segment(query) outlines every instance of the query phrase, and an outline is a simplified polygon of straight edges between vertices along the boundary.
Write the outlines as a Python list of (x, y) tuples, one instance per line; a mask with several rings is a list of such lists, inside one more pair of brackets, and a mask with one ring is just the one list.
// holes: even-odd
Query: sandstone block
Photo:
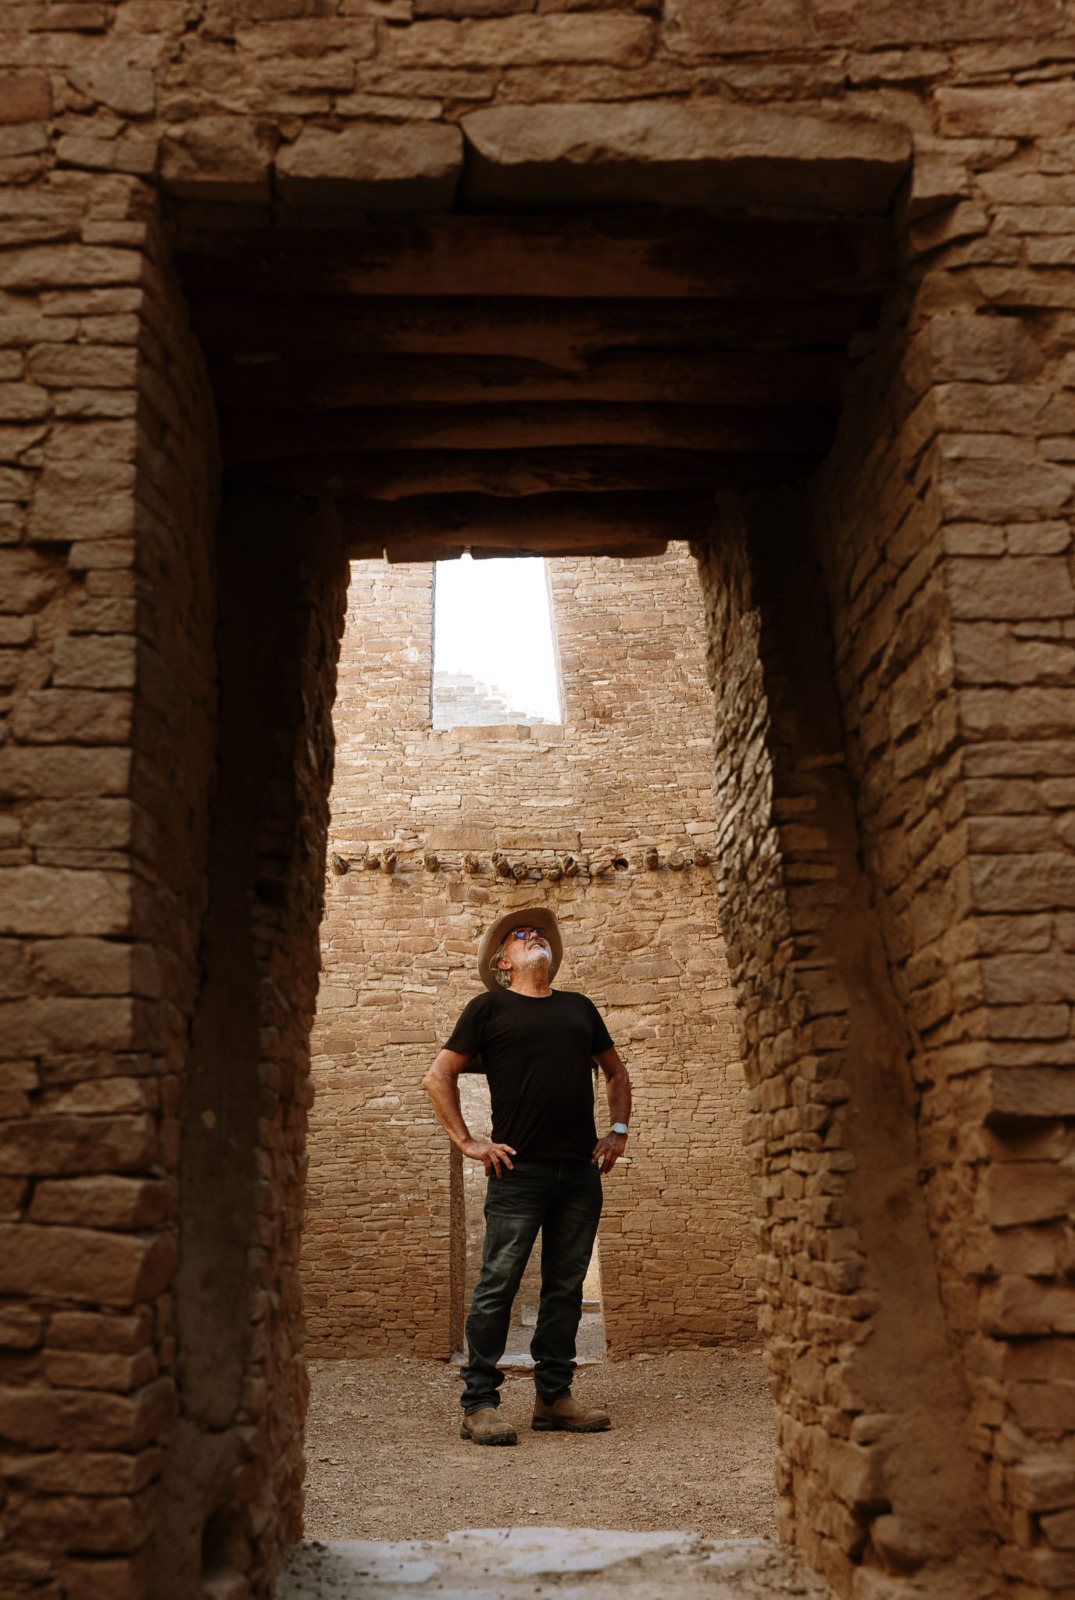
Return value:
[(21, 1177), (0, 1177), (0, 1220), (18, 1221), (25, 1197), (27, 1188), (26, 1180)]
[(0, 1395), (0, 1428), (13, 1445), (29, 1445), (40, 1451), (60, 1444), (67, 1450), (141, 1450), (159, 1435), (174, 1417), (174, 1385), (170, 1378), (159, 1378), (133, 1395), (97, 1394), (81, 1389), (8, 1389)]
[(46, 563), (29, 551), (0, 550), (0, 581), (3, 597), (0, 607), (5, 614), (19, 615), (37, 611), (56, 589), (57, 575)]
[(945, 564), (945, 581), (953, 616), (970, 619), (999, 618), (1017, 619), (1069, 616), (1075, 611), (1075, 593), (1067, 564), (1062, 558), (1045, 555), (1021, 555), (997, 560), (978, 560), (972, 557), (954, 557)]
[(1, 383), (0, 388), (0, 414), (8, 422), (30, 421), (47, 415), (49, 410), (49, 396), (45, 389), (26, 383)]
[(1064, 82), (981, 88), (941, 87), (935, 92), (941, 128), (946, 135), (959, 138), (975, 136), (1029, 138), (1038, 139), (1053, 135), (1070, 133), (1075, 123), (1075, 85)]
[(142, 1351), (153, 1334), (153, 1316), (150, 1310), (144, 1309), (128, 1315), (78, 1311), (61, 1311), (53, 1314), (49, 1324), (48, 1343), (50, 1347), (69, 1350), (113, 1352), (130, 1355)]
[(1075, 1290), (1067, 1286), (1042, 1283), (1028, 1277), (1008, 1275), (985, 1287), (980, 1301), (982, 1325), (987, 1332), (1005, 1337), (1075, 1332)]
[(112, 1351), (61, 1350), (47, 1349), (42, 1358), (42, 1370), (48, 1381), (58, 1388), (86, 1388), (128, 1393), (157, 1376), (158, 1363), (151, 1349), (145, 1349), (133, 1355)]
[(1018, 38), (1024, 28), (1028, 37), (1048, 37), (1060, 24), (1047, 0), (1021, 0), (1017, 7), (1003, 0), (985, 0), (970, 8), (964, 0), (940, 0), (926, 7), (896, 9), (880, 0), (869, 0), (828, 12), (819, 6), (792, 4), (790, 0), (768, 0), (748, 11), (733, 0), (671, 0), (665, 16), (668, 48), (686, 57), (709, 57), (732, 53), (793, 50), (826, 45), (854, 45), (860, 47), (927, 45)]
[(157, 160), (157, 146), (148, 140), (124, 137), (113, 139), (101, 139), (67, 136), (58, 140), (56, 149), (59, 165), (106, 172), (128, 173), (148, 177), (155, 172)]
[(1070, 1509), (1041, 1517), (1041, 1527), (1050, 1545), (1055, 1549), (1075, 1550), (1075, 1509)]
[(129, 785), (131, 753), (128, 749), (9, 749), (0, 750), (0, 798), (23, 799), (31, 797), (65, 797), (125, 794)]
[(152, 115), (155, 104), (155, 81), (152, 71), (124, 63), (121, 59), (98, 58), (89, 60), (85, 66), (74, 65), (66, 70), (71, 84), (88, 98), (108, 106), (126, 116), (138, 117)]
[(174, 1187), (166, 1182), (103, 1173), (99, 1175), (69, 1179), (49, 1179), (36, 1184), (30, 1211), (31, 1222), (77, 1224), (93, 1228), (138, 1229), (151, 1227), (173, 1215), (175, 1208)]
[(1036, 1003), (1027, 1005), (991, 1006), (986, 1014), (986, 1034), (989, 1039), (1022, 1041), (1037, 1040), (1056, 1040), (1067, 1036), (1070, 1024), (1070, 1008), (1065, 1004), (1049, 1004)]
[(945, 517), (997, 522), (1022, 521), (1033, 515), (1051, 519), (1069, 502), (1072, 487), (1065, 474), (1050, 464), (1000, 459), (979, 458), (948, 459), (938, 463), (938, 486)]
[(167, 1286), (174, 1270), (176, 1255), (175, 1238), (166, 1234), (143, 1237), (60, 1226), (42, 1227), (26, 1223), (0, 1226), (0, 1293), (46, 1296), (124, 1307), (154, 1297)]
[(236, 29), (236, 43), (242, 53), (256, 60), (276, 62), (282, 59), (311, 60), (342, 53), (365, 57), (376, 52), (377, 30), (373, 21), (357, 21), (352, 18), (320, 16), (311, 16), (290, 20), (266, 21), (255, 25)]
[(163, 1452), (152, 1448), (137, 1455), (111, 1452), (67, 1451), (0, 1457), (0, 1474), (15, 1487), (35, 1490), (46, 1493), (75, 1493), (97, 1495), (137, 1493), (158, 1475), (163, 1463)]
[(713, 205), (795, 204), (819, 210), (884, 211), (909, 164), (910, 146), (907, 135), (889, 125), (858, 119), (841, 120), (797, 111), (707, 101), (688, 105), (643, 103), (495, 107), (472, 112), (462, 120), (469, 150), (463, 190), (470, 203), (515, 206), (550, 203), (585, 203)]
[(8, 252), (0, 263), (0, 287), (27, 290), (136, 284), (142, 276), (143, 258), (138, 251), (100, 247), (65, 245), (61, 247), (43, 246)]
[(1017, 1464), (1008, 1471), (1008, 1484), (1014, 1503), (1033, 1511), (1053, 1510), (1075, 1506), (1075, 1465), (1060, 1457), (1044, 1454)]
[(440, 211), (450, 209), (462, 166), (462, 138), (457, 128), (423, 123), (391, 127), (375, 123), (355, 124), (338, 133), (308, 126), (293, 143), (280, 151), (275, 164), (277, 186), (286, 202), (299, 208)]
[(461, 19), (469, 17), (488, 17), (531, 12), (536, 9), (536, 0), (415, 0), (415, 16), (419, 18), (444, 18)]
[(5, 72), (0, 74), (0, 123), (14, 124), (47, 121), (52, 111), (50, 82), (47, 76), (42, 73)]
[(46, 123), (26, 123), (17, 125), (0, 125), (0, 159), (7, 159), (31, 154), (46, 149), (48, 142), (48, 129)]
[[(987, 1081), (991, 1117), (997, 1119), (1028, 1118), (1050, 1118), (1075, 1115), (1075, 1077), (1068, 1068), (1042, 1065), (991, 1067)], [(1061, 1012), (1063, 1007), (1042, 1008), (1051, 1012)], [(1059, 1030), (1051, 1036), (1059, 1037)]]
[(1075, 725), (1075, 690), (1069, 689), (1017, 688), (965, 689), (960, 697), (961, 721), (971, 738), (998, 740), (1066, 737)]
[(0, 1150), (0, 1172), (17, 1175), (42, 1175), (133, 1171), (147, 1166), (156, 1155), (156, 1128), (150, 1115), (106, 1117), (41, 1115), (5, 1124), (4, 1142)]
[(27, 841), (37, 849), (61, 849), (91, 851), (123, 850), (132, 846), (137, 830), (136, 823), (140, 814), (127, 799), (102, 798), (93, 800), (45, 801), (34, 807), (26, 832)]
[(136, 350), (103, 345), (80, 345), (76, 346), (45, 344), (30, 351), (31, 370), (37, 382), (49, 387), (125, 388), (134, 386), (137, 380), (138, 355)]
[(32, 946), (30, 953), (33, 969), (47, 984), (67, 993), (88, 995), (133, 994), (154, 998), (160, 990), (159, 966), (153, 947), (93, 939), (50, 939)]
[(12, 720), (12, 728), (16, 737), (29, 743), (44, 744), (126, 744), (130, 736), (132, 702), (129, 694), (122, 692), (56, 688), (31, 691), (17, 703)]
[(44, 1334), (44, 1320), (40, 1314), (17, 1304), (11, 1304), (0, 1308), (0, 1349), (14, 1349), (29, 1350), (37, 1348), (41, 1344)]
[(909, 219), (917, 219), (941, 208), (946, 208), (969, 196), (971, 189), (970, 173), (966, 164), (945, 147), (943, 142), (916, 138), (911, 189), (906, 208)]
[(148, 1586), (146, 1552), (144, 1548), (133, 1555), (116, 1558), (98, 1556), (84, 1559), (70, 1559), (62, 1565), (62, 1578), (65, 1596), (72, 1600), (142, 1600)]
[(374, 66), (359, 69), (356, 86), (381, 96), (420, 97), (427, 102), (446, 99), (462, 101), (486, 101), (493, 97), (495, 84), (492, 73), (476, 71), (425, 70), (421, 69), (393, 71)]
[(571, 15), (519, 16), (482, 20), (420, 22), (391, 33), (385, 62), (395, 68), (430, 69), (464, 67), (549, 66), (556, 63), (593, 62), (622, 67), (639, 67), (649, 59), (657, 39), (654, 25), (648, 18), (580, 13)]
[(59, 688), (91, 688), (96, 689), (133, 688), (136, 680), (137, 662), (137, 640), (131, 635), (116, 634), (104, 636), (67, 636), (57, 639), (53, 647), (52, 684)]
[(1053, 951), (1042, 954), (1025, 954), (1017, 953), (986, 959), (982, 964), (982, 980), (983, 994), (987, 1002), (1008, 1005), (1075, 1000), (1075, 956)]
[(426, 119), (436, 121), (443, 115), (443, 104), (438, 101), (398, 97), (368, 93), (354, 93), (338, 100), (335, 108), (337, 116), (364, 119), (376, 119), (397, 122), (410, 122)]
[(916, 388), (920, 382), (1025, 383), (1038, 375), (1045, 362), (1038, 347), (1021, 321), (1010, 317), (988, 317), (951, 315), (935, 317), (915, 342), (908, 360), (908, 373)]
[(243, 204), (268, 204), (271, 197), (271, 166), (276, 144), (275, 132), (248, 118), (204, 117), (167, 130), (161, 145), (161, 182), (165, 190), (180, 197)]
[(988, 1219), (992, 1226), (1001, 1228), (1045, 1221), (1066, 1215), (1075, 1203), (1075, 1172), (1059, 1162), (1005, 1162), (987, 1169), (985, 1188)]
[(131, 913), (130, 882), (125, 876), (115, 873), (24, 866), (0, 869), (0, 932), (16, 934), (49, 935), (115, 935), (127, 932)]
[(258, 65), (258, 78), (267, 88), (288, 96), (347, 93), (353, 89), (355, 74), (354, 62), (349, 54), (338, 52), (317, 60), (297, 60), (267, 61)]

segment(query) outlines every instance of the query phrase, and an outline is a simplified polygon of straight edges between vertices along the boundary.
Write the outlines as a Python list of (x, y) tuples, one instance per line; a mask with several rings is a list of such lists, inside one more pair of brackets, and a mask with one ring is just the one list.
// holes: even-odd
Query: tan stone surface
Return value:
[(276, 157), (275, 169), (282, 197), (296, 207), (318, 210), (374, 208), (378, 210), (433, 211), (450, 209), (462, 164), (462, 140), (457, 129), (432, 126), (387, 127), (373, 123), (354, 124), (337, 133), (310, 128)]
[(504, 207), (594, 201), (605, 203), (726, 206), (771, 205), (859, 212), (884, 211), (910, 163), (910, 142), (903, 128), (859, 120), (837, 120), (804, 110), (762, 109), (710, 101), (691, 104), (573, 104), (482, 109), (468, 113), (461, 124), (474, 156), (468, 163), (465, 192), (473, 204)]
[[(216, 676), (211, 538), (216, 473), (211, 395), (154, 220), (158, 166), (190, 189), (180, 220), (224, 238), (294, 220), (266, 182), (266, 156), (362, 115), (378, 126), (454, 127), (473, 106), (626, 105), (795, 107), (911, 133), (916, 170), (894, 208), (903, 273), (875, 343), (859, 340), (841, 444), (795, 529), (811, 521), (833, 627), (764, 679), (775, 623), (752, 599), (758, 544), (710, 587), (714, 645), (728, 669), (717, 770), (730, 824), (721, 914), (741, 983), (754, 1111), (769, 1352), (780, 1413), (784, 1530), (855, 1600), (1009, 1591), (1020, 1600), (1073, 1587), (1069, 1240), (1059, 1205), (1071, 1123), (1070, 862), (1072, 619), (1068, 612), (1073, 155), (1068, 119), (1073, 19), (1052, 0), (832, 7), (669, 0), (660, 17), (635, 10), (432, 18), (403, 0), (236, 0), (199, 11), (141, 0), (9, 5), (0, 42), (0, 580), (2, 870), (54, 874), (60, 889), (9, 901), (10, 915), (58, 919), (3, 938), (2, 1212), (8, 1226), (136, 1238), (175, 1223), (98, 1195), (80, 1218), (48, 1186), (118, 1176), (166, 1186), (178, 1163), (180, 1109), (194, 1138), (208, 1104), (182, 1093), (199, 979)], [(52, 1320), (90, 1306), (52, 1293), (3, 1297), (4, 1589), (141, 1600), (151, 1528), (179, 1508), (200, 1564), (203, 1524), (214, 1594), (265, 1596), (299, 1515), (303, 1389), (294, 1242), (302, 1180), (304, 1062), (320, 869), (317, 818), (330, 762), (323, 722), (332, 650), (312, 625), (296, 652), (315, 664), (290, 683), (309, 747), (284, 715), (274, 727), (293, 769), (258, 819), (259, 885), (246, 926), (267, 988), (239, 1031), (264, 1076), (248, 1096), (261, 1197), (229, 1245), (210, 1239), (226, 1306), (238, 1275), (255, 1288), (231, 1421), (193, 1433), (222, 1455), (185, 1472), (186, 1423), (170, 1437), (169, 1469), (195, 1496), (142, 1501), (175, 1415), (173, 1302), (145, 1303), (145, 1345), (163, 1376), (117, 1394), (113, 1369), (80, 1366), (101, 1388), (53, 1385)], [(78, 969), (38, 947), (74, 938), (154, 947), (160, 992), (115, 992), (115, 967), (88, 953)], [(819, 744), (788, 733), (785, 688), (815, 682), (834, 665), (841, 722)], [(130, 922), (101, 929), (94, 884), (128, 877)], [(291, 570), (278, 584), (331, 614), (334, 579)], [(73, 808), (70, 838), (42, 802), (130, 800), (132, 812)], [(629, 298), (638, 260), (615, 276), (606, 256), (592, 292)], [(963, 1440), (990, 1508), (988, 1535), (965, 1485)], [(993, 1557), (997, 1568), (965, 1577), (944, 1552)], [(97, 1479), (70, 1466), (85, 1454), (119, 1458)], [(837, 953), (799, 955), (794, 938), (832, 936)], [(881, 1004), (886, 1021), (845, 1040), (844, 1029)], [(851, 785), (839, 793), (839, 765), (795, 766), (843, 752)], [(854, 923), (834, 883), (870, 912)], [(941, 1307), (937, 1316), (904, 1320), (908, 1303)], [(661, 293), (685, 276), (665, 265)]]

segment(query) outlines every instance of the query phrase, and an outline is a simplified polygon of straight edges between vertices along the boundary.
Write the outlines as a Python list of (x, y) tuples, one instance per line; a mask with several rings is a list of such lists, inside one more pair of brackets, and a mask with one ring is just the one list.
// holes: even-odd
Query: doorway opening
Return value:
[[(746, 1095), (727, 962), (716, 913), (711, 692), (705, 678), (703, 608), (693, 556), (677, 541), (662, 556), (545, 558), (563, 693), (562, 722), (431, 726), (428, 710), (436, 581), (432, 564), (353, 561), (341, 653), (318, 1017), (313, 1036), (308, 1193), (303, 1272), (312, 1378), (308, 1518), (313, 1537), (418, 1537), (527, 1517), (536, 1495), (557, 1523), (589, 1525), (595, 1491), (610, 1496), (604, 1516), (632, 1529), (676, 1524), (681, 1484), (664, 1460), (653, 1478), (653, 1417), (692, 1398), (714, 1441), (691, 1483), (691, 1517), (715, 1536), (772, 1532), (771, 1423), (757, 1339), (750, 1204), (739, 1142)], [(532, 1469), (501, 1463), (497, 1487), (457, 1436), (463, 1320), (480, 1261), (486, 1179), (478, 1163), (462, 1161), (436, 1123), (420, 1080), (479, 983), (474, 961), (480, 933), (505, 909), (536, 903), (554, 909), (566, 950), (556, 985), (592, 996), (633, 1076), (635, 1107), (627, 1156), (605, 1180), (605, 1206), (577, 1343), (578, 1389), (616, 1410), (615, 1428), (638, 1445), (580, 1459), (589, 1492), (545, 1454)], [(533, 1392), (529, 1351), (539, 1291), (538, 1244), (514, 1305), (501, 1402), (522, 1431)], [(459, 1083), (465, 1120), (479, 1134), (490, 1105), (484, 1076), (465, 1072)], [(367, 1475), (374, 1459), (395, 1488), (361, 1504), (341, 1463)], [(603, 1078), (596, 1085), (597, 1129), (609, 1126)], [(700, 1487), (711, 1467), (719, 1497)]]
[[(556, 820), (496, 835), (482, 764), (570, 758), (568, 713), (559, 741), (518, 724), (497, 741), (489, 728), (432, 729), (428, 673), (411, 657), (391, 694), (377, 699), (375, 663), (421, 611), (428, 641), (432, 562), (475, 550), (617, 565), (616, 581), (591, 603), (577, 723), (596, 744), (614, 735), (619, 689), (641, 684), (664, 652), (673, 704), (697, 691), (709, 706), (698, 654), (679, 653), (678, 615), (651, 603), (641, 566), (710, 533), (716, 496), (804, 483), (830, 449), (852, 357), (863, 350), (893, 273), (888, 224), (869, 218), (837, 223), (649, 214), (645, 217), (460, 219), (359, 230), (358, 241), (261, 236), (247, 253), (190, 245), (185, 264), (199, 322), (213, 355), (230, 484), (328, 507), (346, 553), (411, 589), (406, 608), (383, 603), (363, 642), (364, 662), (340, 684), (404, 739), (405, 774), (376, 762), (373, 742), (339, 759), (372, 781), (382, 809), (354, 808), (341, 835), (333, 818), (331, 894), (364, 902), (361, 946), (335, 951), (361, 967), (374, 951), (394, 958), (379, 984), (341, 982), (336, 1034), (315, 1041), (340, 1076), (322, 1100), (345, 1099), (357, 1057), (381, 1049), (426, 1056), (442, 1037), (422, 1009), (433, 992), (462, 978), (480, 921), (505, 893), (574, 897), (580, 935), (594, 934), (590, 906), (621, 908), (629, 886), (642, 905), (660, 883), (673, 895), (699, 892), (717, 844), (654, 828), (655, 799), (678, 826), (673, 799), (702, 789), (681, 780), (692, 742), (679, 739), (647, 765), (640, 734), (633, 751), (647, 790), (646, 827), (624, 837), (623, 784), (591, 764), (604, 820), (592, 843), (563, 822), (578, 813), (568, 765), (548, 791), (559, 804)], [(460, 1298), (441, 1268), (466, 1239), (453, 1224), (450, 1177), (432, 1198), (415, 1091), (388, 1079), (363, 1107), (389, 1125), (407, 1159), (404, 1190), (386, 1191), (376, 1167), (351, 1166), (353, 1244), (337, 1239), (337, 1259), (352, 1273), (345, 1308), (333, 1307), (331, 1273), (307, 1274), (307, 1311), (315, 1356), (319, 1339), (411, 1339), (415, 1352), (435, 1354), (451, 1339)], [(826, 1079), (809, 1079), (809, 1133), (797, 1129), (800, 1099), (775, 1111), (793, 1131), (776, 1159), (793, 1215), (807, 1183), (841, 1184), (823, 1139), (838, 1147), (840, 1109)], [(680, 971), (673, 937), (638, 942), (632, 916), (617, 931), (625, 978), (617, 1003), (638, 1010)], [(670, 1233), (715, 1280), (727, 1267), (674, 1213), (693, 1201), (676, 1170), (635, 1221)], [(643, 1303), (625, 1267), (613, 1272), (611, 1233), (601, 1248), (602, 1302), (610, 1348), (630, 1322), (631, 1307)], [(679, 1108), (701, 1129), (720, 1112), (704, 1104), (714, 1050), (682, 1051), (686, 1087)], [(684, 1345), (699, 1343), (712, 1312), (687, 1307), (688, 1294), (649, 1304)], [(805, 1253), (803, 1286), (852, 1293), (854, 1268)], [(440, 948), (419, 919), (396, 925), (411, 891), (449, 907)], [(610, 599), (629, 596), (636, 591), (615, 671), (608, 672)], [(377, 1225), (396, 1258), (391, 1280), (372, 1272), (364, 1229)], [(823, 1179), (783, 1173), (804, 1139), (816, 1140)], [(297, 341), (278, 301), (300, 292), (311, 310)], [(740, 572), (720, 573), (713, 604), (742, 602)], [(810, 1200), (819, 1231), (840, 1211), (827, 1188)], [(642, 693), (637, 703), (647, 739), (669, 729)], [(469, 780), (448, 785), (441, 756), (449, 741)], [(802, 1377), (785, 1343), (778, 1348), (785, 1395)], [(398, 716), (398, 688), (422, 695), (410, 729)], [(808, 863), (811, 892), (820, 903), (831, 868)], [(838, 1526), (848, 1550), (866, 1525), (857, 1513)], [(824, 1036), (824, 1073), (833, 1073), (840, 1026)], [(772, 825), (752, 812), (747, 858)], [(482, 804), (480, 838), (471, 837), (464, 797)], [(414, 955), (429, 955), (436, 980), (415, 979)], [(436, 274), (412, 270), (425, 250), (439, 262)], [(820, 1430), (828, 1426), (814, 1396), (803, 1402)], [(713, 1009), (681, 1008), (685, 1017), (713, 1022)], [(422, 360), (397, 359), (420, 339)], [(412, 299), (425, 298), (418, 332)], [(795, 1026), (810, 1012), (796, 997)], [(415, 1293), (426, 1270), (431, 1292)]]

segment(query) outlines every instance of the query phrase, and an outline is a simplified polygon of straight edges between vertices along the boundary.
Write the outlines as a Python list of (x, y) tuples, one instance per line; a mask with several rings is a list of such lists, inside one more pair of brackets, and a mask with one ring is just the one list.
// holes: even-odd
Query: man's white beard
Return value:
[(526, 947), (523, 953), (525, 966), (529, 967), (541, 962), (551, 965), (551, 952), (548, 947), (536, 943)]

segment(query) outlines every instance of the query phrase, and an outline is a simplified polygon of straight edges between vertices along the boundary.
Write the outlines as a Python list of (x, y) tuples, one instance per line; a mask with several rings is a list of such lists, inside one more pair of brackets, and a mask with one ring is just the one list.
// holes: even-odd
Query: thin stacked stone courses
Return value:
[[(867, 865), (895, 990), (908, 1009), (921, 1140), (915, 1152), (950, 1338), (975, 1397), (974, 1445), (1016, 1593), (1071, 1585), (1070, 1522), (1075, 1490), (1067, 1428), (1069, 1287), (1064, 1276), (1067, 1205), (1067, 844), (1061, 831), (1071, 725), (1065, 535), (1070, 505), (1066, 355), (1070, 310), (1070, 23), (1064, 8), (1040, 5), (929, 15), (869, 6), (744, 17), (683, 2), (663, 16), (566, 14), (467, 21), (336, 16), (273, 20), (220, 6), (200, 12), (128, 2), (9, 7), (1, 160), (5, 180), (3, 470), (10, 740), (0, 764), (13, 809), (4, 898), (15, 975), (7, 1019), (5, 1201), (31, 1246), (3, 1251), (11, 1397), (4, 1400), (11, 1549), (2, 1575), (16, 1591), (60, 1577), (68, 1593), (134, 1593), (155, 1510), (138, 1485), (158, 1471), (146, 1447), (166, 1432), (169, 1379), (145, 1378), (146, 1362), (82, 1366), (90, 1385), (50, 1381), (45, 1354), (65, 1337), (131, 1339), (151, 1363), (169, 1363), (168, 1306), (144, 1321), (158, 1282), (142, 1262), (166, 1258), (168, 1131), (184, 1050), (201, 888), (207, 612), (198, 486), (209, 451), (206, 401), (167, 434), (167, 452), (192, 452), (170, 495), (144, 435), (199, 380), (194, 357), (155, 362), (184, 324), (152, 233), (152, 178), (164, 127), (204, 179), (193, 123), (239, 204), (263, 201), (270, 155), (358, 94), (360, 119), (451, 120), (474, 94), (507, 100), (682, 96), (739, 102), (820, 101), (909, 124), (915, 136), (915, 177), (900, 221), (914, 294), (903, 309), (918, 343), (884, 343), (865, 408), (866, 451), (846, 451), (819, 528)], [(909, 1477), (830, 1495), (845, 1455), (802, 1457), (797, 1494), (814, 1483), (841, 1560), (867, 1560), (874, 1593), (920, 1559), (872, 1507), (899, 1502)], [(123, 1200), (79, 1205), (77, 1222), (44, 1219), (36, 1193), (55, 1177)], [(293, 1511), (272, 1531), (268, 1500), (259, 1557), (229, 1556), (263, 1593)], [(128, 573), (154, 573), (168, 624), (82, 602), (141, 602)], [(43, 805), (78, 800), (81, 834), (47, 842)], [(784, 1345), (775, 1350), (783, 1409), (812, 1382)], [(147, 840), (106, 823), (140, 795), (158, 830)], [(125, 964), (141, 944), (157, 955), (164, 999)], [(803, 870), (789, 903), (824, 905), (824, 878)], [(839, 1441), (853, 1411), (826, 1406), (812, 1425)], [(153, 913), (140, 923), (122, 901), (128, 880)], [(794, 1336), (810, 1347), (822, 1329), (807, 1322)], [(1008, 338), (1032, 360), (995, 354)], [(104, 477), (85, 495), (86, 461)], [(256, 1475), (235, 1493), (252, 1505)], [(154, 1072), (132, 1070), (144, 1047)]]

